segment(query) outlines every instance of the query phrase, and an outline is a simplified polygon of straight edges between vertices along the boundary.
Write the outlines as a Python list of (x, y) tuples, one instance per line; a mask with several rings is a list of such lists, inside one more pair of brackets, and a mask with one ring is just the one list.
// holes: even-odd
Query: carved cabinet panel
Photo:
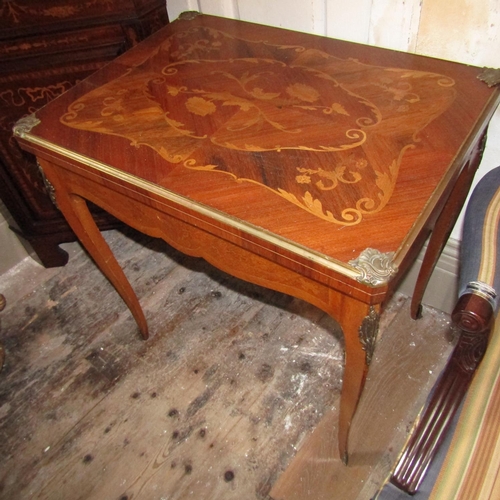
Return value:
[[(0, 124), (0, 196), (10, 213), (11, 227), (21, 237), (21, 241), (31, 247), (45, 266), (50, 267), (66, 264), (67, 256), (59, 247), (60, 243), (72, 241), (76, 238), (62, 216), (51, 202), (34, 158), (20, 149), (12, 135), (12, 127), (18, 119), (38, 109), (168, 22), (165, 0), (91, 0), (84, 2), (57, 0), (38, 2), (27, 0), (4, 1), (0, 6)], [(110, 215), (96, 209), (92, 212), (101, 229), (113, 227), (118, 223)]]

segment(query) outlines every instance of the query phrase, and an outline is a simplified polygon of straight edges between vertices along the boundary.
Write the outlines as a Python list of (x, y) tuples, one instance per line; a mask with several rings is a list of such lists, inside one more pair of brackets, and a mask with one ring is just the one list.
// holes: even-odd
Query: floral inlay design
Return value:
[[(66, 126), (128, 138), (132, 144), (150, 147), (171, 164), (182, 164), (185, 168), (228, 174), (240, 181), (258, 183), (297, 206), (322, 219), (340, 225), (358, 225), (365, 216), (382, 210), (392, 195), (404, 153), (419, 142), (418, 133), (448, 108), (455, 98), (454, 81), (445, 76), (426, 72), (371, 66), (313, 49), (244, 40), (210, 28), (196, 26), (173, 35), (149, 58), (123, 75), (92, 91), (73, 103), (61, 120)], [(295, 151), (282, 162), (285, 151)], [(254, 166), (248, 169), (249, 158)]]
[(75, 5), (65, 5), (48, 7), (43, 5), (43, 2), (34, 2), (23, 0), (4, 0), (0, 6), (0, 15), (10, 22), (19, 23), (22, 18), (34, 17), (65, 18), (90, 9), (100, 5), (106, 7), (106, 10), (110, 11), (114, 8), (115, 0), (87, 0), (81, 3), (75, 2)]

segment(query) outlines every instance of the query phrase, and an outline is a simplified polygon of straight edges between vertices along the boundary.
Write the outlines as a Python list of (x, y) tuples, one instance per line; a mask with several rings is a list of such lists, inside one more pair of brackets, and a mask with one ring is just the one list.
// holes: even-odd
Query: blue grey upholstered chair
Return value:
[(484, 330), (489, 327), (491, 322), (496, 315), (498, 306), (498, 294), (500, 290), (500, 274), (497, 263), (500, 246), (500, 236), (498, 232), (498, 228), (500, 213), (500, 166), (488, 172), (480, 181), (473, 192), (468, 205), (465, 218), (461, 252), (461, 266), (459, 288), (459, 299), (453, 314), (453, 320), (461, 329), (472, 333)]

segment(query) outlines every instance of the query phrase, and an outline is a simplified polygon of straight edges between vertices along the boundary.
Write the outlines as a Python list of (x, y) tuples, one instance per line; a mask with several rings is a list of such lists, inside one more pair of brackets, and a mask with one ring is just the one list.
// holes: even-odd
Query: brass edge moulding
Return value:
[(490, 87), (497, 86), (500, 82), (500, 68), (488, 68), (484, 67), (482, 72), (478, 75), (478, 79), (484, 82)]
[(393, 260), (394, 252), (383, 253), (375, 249), (367, 248), (355, 259), (349, 261), (349, 264), (359, 271), (359, 275), (356, 280), (359, 282), (373, 287), (387, 284), (393, 276), (397, 273), (398, 269)]
[(366, 283), (359, 279), (362, 273), (357, 267), (338, 261), (293, 242), (254, 225), (228, 215), (218, 210), (206, 206), (153, 183), (147, 181), (81, 154), (71, 151), (30, 133), (28, 127), (30, 122), (23, 123), (21, 119), (14, 128), (14, 134), (31, 143), (62, 156), (118, 179), (187, 208), (210, 219), (223, 223), (242, 232), (258, 238), (299, 256), (303, 257), (328, 269), (361, 283)]

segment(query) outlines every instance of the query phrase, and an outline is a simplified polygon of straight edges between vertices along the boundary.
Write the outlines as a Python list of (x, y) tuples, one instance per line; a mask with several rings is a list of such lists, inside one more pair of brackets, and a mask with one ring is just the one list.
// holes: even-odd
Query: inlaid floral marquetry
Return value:
[[(455, 82), (447, 76), (424, 71), (368, 66), (354, 59), (345, 59), (341, 55), (295, 45), (279, 45), (263, 41), (249, 41), (213, 28), (197, 26), (173, 34), (139, 65), (75, 101), (61, 118), (62, 123), (72, 128), (124, 137), (137, 146), (152, 148), (170, 164), (203, 171), (209, 175), (226, 174), (241, 182), (257, 183), (321, 219), (343, 226), (360, 224), (366, 215), (380, 212), (391, 198), (405, 152), (419, 144), (419, 132), (447, 109), (456, 97)], [(286, 164), (281, 159), (285, 151), (289, 151)]]

